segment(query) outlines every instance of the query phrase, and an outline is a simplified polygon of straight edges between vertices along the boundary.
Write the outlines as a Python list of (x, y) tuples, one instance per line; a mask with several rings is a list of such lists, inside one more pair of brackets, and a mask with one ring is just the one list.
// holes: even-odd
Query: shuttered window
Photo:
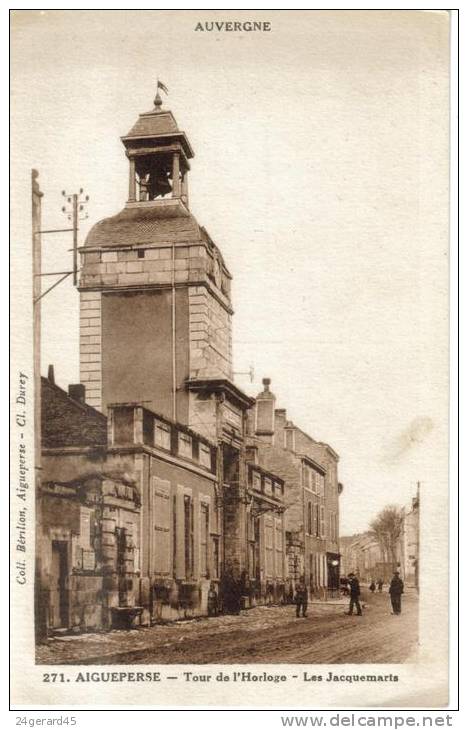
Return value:
[(209, 542), (209, 505), (201, 502), (200, 507), (200, 576), (207, 576), (209, 571), (209, 560), (208, 556)]
[(273, 577), (274, 567), (273, 563), (274, 543), (273, 526), (271, 518), (265, 518), (264, 526), (265, 542), (265, 571), (267, 577)]
[(275, 567), (276, 577), (281, 578), (283, 577), (283, 537), (282, 520), (279, 518), (275, 518)]
[(154, 532), (153, 569), (155, 573), (162, 575), (169, 575), (170, 571), (171, 555), (171, 537), (170, 532), (171, 520), (170, 497), (170, 483), (157, 477), (153, 477), (153, 512)]
[(184, 544), (185, 566), (185, 574), (186, 578), (191, 578), (193, 575), (194, 535), (193, 512), (193, 501), (190, 495), (184, 495)]
[(325, 538), (325, 509), (323, 505), (321, 505), (320, 508), (320, 536), (321, 538)]

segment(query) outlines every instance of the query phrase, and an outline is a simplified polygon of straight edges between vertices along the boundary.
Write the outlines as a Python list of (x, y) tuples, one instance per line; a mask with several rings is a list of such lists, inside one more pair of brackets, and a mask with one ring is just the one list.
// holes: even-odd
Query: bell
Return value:
[(172, 187), (167, 177), (163, 175), (159, 174), (155, 178), (153, 186), (153, 193), (154, 197), (163, 196), (172, 191)]

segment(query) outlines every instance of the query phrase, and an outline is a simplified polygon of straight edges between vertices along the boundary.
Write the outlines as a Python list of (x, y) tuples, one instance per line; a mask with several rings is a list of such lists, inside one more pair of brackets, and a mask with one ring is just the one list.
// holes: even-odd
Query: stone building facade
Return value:
[[(233, 585), (244, 607), (284, 598), (287, 573), (285, 526), (285, 482), (280, 473), (247, 457), (248, 420), (256, 401), (234, 385), (232, 367), (230, 274), (219, 249), (188, 209), (188, 173), (193, 152), (185, 133), (180, 131), (171, 112), (162, 110), (158, 96), (153, 111), (141, 115), (123, 142), (129, 163), (129, 196), (120, 213), (97, 223), (91, 230), (80, 253), (80, 385), (71, 386), (68, 395), (49, 380), (44, 381), (43, 455), (44, 465), (41, 494), (47, 516), (41, 538), (43, 550), (52, 555), (40, 578), (50, 629), (82, 629), (167, 620), (207, 614), (209, 588), (217, 592), (219, 609), (226, 609)], [(58, 591), (58, 612), (51, 596), (51, 586)]]
[(119, 607), (131, 612), (135, 604), (138, 586), (135, 556), (138, 552), (140, 501), (139, 488), (132, 472), (106, 459), (107, 418), (83, 402), (84, 388), (72, 385), (68, 394), (56, 385), (50, 372), (49, 378), (42, 378), (42, 468), (40, 494), (42, 522), (38, 536), (38, 550), (41, 556), (37, 590), (41, 596), (41, 612), (45, 625), (42, 631), (83, 630), (109, 627), (118, 622)]
[(367, 532), (339, 538), (342, 557), (341, 566), (342, 575), (346, 576), (350, 571), (354, 572), (364, 581), (378, 580), (380, 577), (385, 583), (390, 581), (394, 571), (398, 570), (402, 579), (408, 587), (419, 588), (419, 517), (420, 497), (418, 488), (417, 494), (412, 500), (410, 505), (399, 508), (400, 532), (395, 545), (393, 558), (379, 542), (373, 532)]
[(340, 545), (342, 558), (341, 563), (342, 576), (346, 577), (350, 572), (354, 572), (361, 581), (369, 584), (372, 580), (376, 581), (381, 579), (385, 582), (388, 581), (395, 567), (386, 560), (380, 545), (374, 536), (370, 533), (364, 533), (351, 536), (347, 536), (340, 539)]
[(217, 446), (216, 476), (220, 485), (224, 536), (222, 551), (223, 565), (239, 580), (248, 573), (248, 531), (250, 499), (245, 451), (247, 413), (254, 402), (233, 383), (232, 364), (230, 275), (219, 249), (190, 211), (188, 201), (188, 173), (194, 153), (185, 133), (180, 131), (171, 112), (162, 110), (157, 97), (154, 110), (141, 115), (129, 133), (122, 139), (129, 162), (129, 196), (125, 207), (117, 215), (99, 222), (91, 230), (81, 251), (82, 269), (79, 285), (81, 301), (80, 340), (81, 381), (85, 385), (87, 402), (106, 413), (113, 403), (142, 403), (165, 418), (189, 427)]
[(343, 487), (338, 481), (337, 463), (339, 457), (329, 445), (316, 441), (288, 419), (285, 409), (276, 409), (276, 398), (270, 390), (270, 379), (264, 379), (264, 390), (257, 396), (255, 407), (251, 412), (250, 423), (249, 454), (254, 462), (271, 469), (285, 481), (285, 502), (286, 570), (288, 595), (292, 593), (298, 581), (304, 578), (310, 594), (323, 598), (339, 588), (339, 496)]
[(43, 378), (43, 470), (41, 492), (43, 518), (41, 552), (43, 557), (42, 592), (47, 598), (48, 625), (51, 630), (104, 628), (121, 625), (138, 617), (141, 624), (207, 614), (207, 596), (210, 585), (220, 586), (222, 525), (217, 477), (217, 450), (207, 439), (181, 424), (177, 424), (137, 404), (121, 404), (109, 407), (107, 417), (79, 399), (80, 386), (71, 386), (69, 395), (49, 380)]
[(420, 489), (418, 484), (417, 494), (412, 500), (410, 505), (402, 508), (402, 527), (399, 545), (399, 558), (401, 574), (406, 584), (419, 590), (420, 537)]

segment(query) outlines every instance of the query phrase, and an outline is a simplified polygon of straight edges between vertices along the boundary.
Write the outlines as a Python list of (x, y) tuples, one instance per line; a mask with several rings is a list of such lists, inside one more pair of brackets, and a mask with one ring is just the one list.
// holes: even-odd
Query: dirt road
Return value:
[(403, 595), (403, 613), (399, 616), (392, 616), (388, 593), (363, 596), (366, 606), (362, 617), (344, 615), (345, 606), (329, 604), (310, 604), (307, 618), (295, 619), (294, 606), (280, 607), (260, 607), (242, 612), (241, 616), (220, 616), (215, 618), (186, 621), (126, 631), (118, 631), (52, 639), (38, 648), (37, 661), (41, 664), (167, 664), (286, 663), (400, 663), (413, 659), (417, 648), (418, 619), (416, 594)]

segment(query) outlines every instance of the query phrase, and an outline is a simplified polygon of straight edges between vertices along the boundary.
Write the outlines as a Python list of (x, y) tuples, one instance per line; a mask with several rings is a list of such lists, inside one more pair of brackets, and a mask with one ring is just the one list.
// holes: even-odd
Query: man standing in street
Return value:
[(401, 614), (401, 596), (404, 591), (404, 586), (403, 582), (400, 577), (398, 570), (394, 574), (390, 584), (389, 590), (393, 613), (393, 614), (397, 615)]
[(360, 586), (358, 578), (352, 573), (348, 574), (350, 595), (349, 611), (348, 611), (347, 615), (352, 615), (354, 606), (356, 606), (357, 615), (362, 617), (362, 611), (359, 599), (360, 593)]
[(300, 616), (301, 606), (302, 608), (302, 616), (305, 617), (307, 616), (308, 599), (308, 595), (307, 588), (304, 582), (302, 581), (297, 585), (296, 590), (295, 598), (296, 608), (296, 617), (299, 618)]

